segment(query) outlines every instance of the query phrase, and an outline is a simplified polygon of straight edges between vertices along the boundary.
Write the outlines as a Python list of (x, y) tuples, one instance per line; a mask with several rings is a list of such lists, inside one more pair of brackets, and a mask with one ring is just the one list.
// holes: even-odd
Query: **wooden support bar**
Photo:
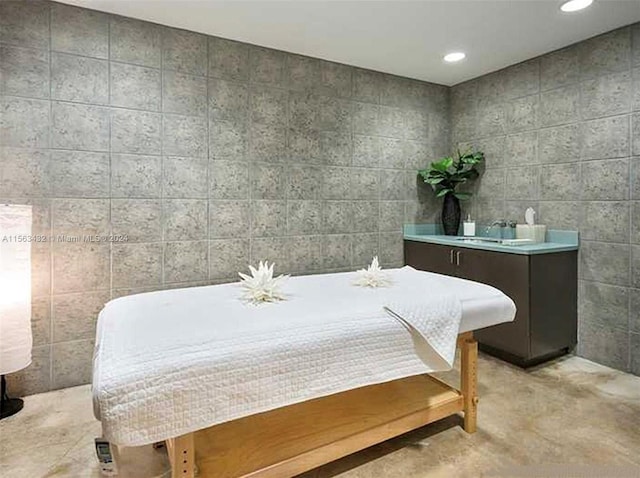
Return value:
[(172, 474), (172, 478), (195, 478), (195, 450), (194, 433), (189, 433), (166, 441), (168, 454), (171, 465)]
[(477, 405), (478, 401), (477, 392), (477, 365), (478, 347), (477, 342), (473, 337), (472, 332), (460, 337), (461, 342), (460, 346), (461, 352), (461, 390), (464, 402), (464, 430), (468, 433), (475, 433), (477, 425)]

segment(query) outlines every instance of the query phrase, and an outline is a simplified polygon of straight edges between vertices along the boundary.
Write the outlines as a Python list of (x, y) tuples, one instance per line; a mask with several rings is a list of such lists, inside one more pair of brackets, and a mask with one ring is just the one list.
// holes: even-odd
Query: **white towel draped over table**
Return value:
[(99, 316), (93, 383), (96, 416), (101, 420), (106, 438), (119, 445), (136, 446), (163, 440), (234, 419), (359, 387), (450, 368), (458, 333), (514, 319), (515, 309), (513, 302), (498, 290), (485, 285), (405, 268), (387, 271), (393, 281), (392, 287), (375, 289), (352, 286), (356, 273), (327, 274), (292, 278), (283, 286), (289, 300), (255, 306), (238, 301), (241, 291), (238, 283), (149, 293), (115, 299), (107, 304)]

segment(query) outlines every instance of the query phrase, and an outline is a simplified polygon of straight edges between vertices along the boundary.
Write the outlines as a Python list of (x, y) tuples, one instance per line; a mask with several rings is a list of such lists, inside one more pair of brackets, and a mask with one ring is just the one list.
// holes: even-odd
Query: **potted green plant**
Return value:
[(478, 167), (484, 160), (484, 152), (471, 152), (461, 153), (457, 151), (457, 158), (446, 157), (431, 163), (429, 168), (417, 171), (420, 177), (435, 190), (437, 198), (444, 198), (442, 213), (442, 223), (446, 235), (458, 235), (461, 216), (459, 200), (468, 200), (473, 193), (457, 191), (457, 188), (468, 181), (479, 177)]

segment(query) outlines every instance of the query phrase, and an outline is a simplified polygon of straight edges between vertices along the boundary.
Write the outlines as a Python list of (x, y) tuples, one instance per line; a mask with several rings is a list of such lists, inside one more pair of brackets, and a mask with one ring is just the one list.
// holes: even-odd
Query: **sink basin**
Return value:
[(471, 243), (494, 243), (498, 244), (502, 243), (503, 240), (498, 238), (482, 237), (468, 236), (470, 237), (460, 237), (456, 238), (457, 241)]
[(506, 245), (510, 246), (529, 245), (534, 243), (534, 241), (529, 239), (505, 239), (486, 237), (468, 236), (470, 237), (457, 237), (456, 240), (461, 242), (470, 243), (480, 244), (485, 243)]

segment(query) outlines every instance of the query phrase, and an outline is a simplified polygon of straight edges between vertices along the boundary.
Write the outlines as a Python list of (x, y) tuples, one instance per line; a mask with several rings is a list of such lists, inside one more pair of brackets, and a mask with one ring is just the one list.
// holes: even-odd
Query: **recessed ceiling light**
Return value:
[(593, 2), (593, 0), (569, 0), (561, 5), (560, 9), (564, 12), (573, 12), (581, 10), (590, 6)]
[(462, 60), (466, 57), (465, 53), (461, 52), (453, 52), (455, 53), (450, 53), (444, 56), (444, 60), (451, 63), (453, 62), (457, 62)]

